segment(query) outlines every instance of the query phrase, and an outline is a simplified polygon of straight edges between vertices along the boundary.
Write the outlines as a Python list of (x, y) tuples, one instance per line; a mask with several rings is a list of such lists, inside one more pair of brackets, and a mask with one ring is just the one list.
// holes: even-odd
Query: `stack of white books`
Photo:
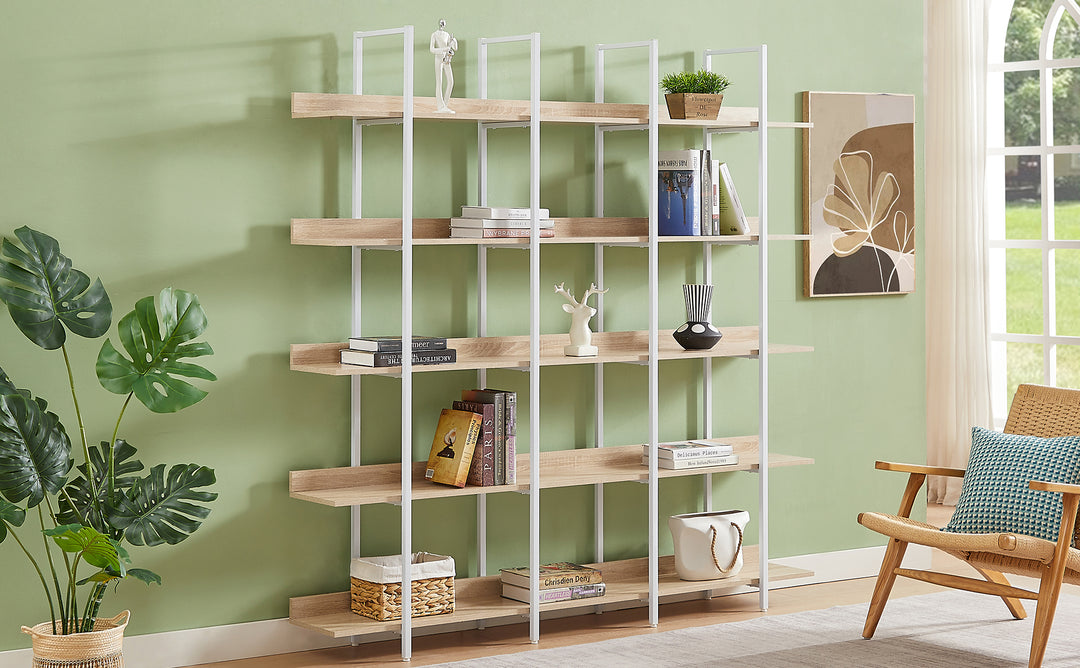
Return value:
[[(462, 216), (451, 218), (451, 238), (529, 238), (531, 229), (531, 208), (514, 207), (462, 206)], [(549, 238), (554, 236), (554, 223), (550, 218), (548, 209), (542, 207), (539, 211), (539, 237)]]
[[(688, 441), (684, 442), (658, 444), (658, 467), (668, 469), (682, 469), (733, 465), (739, 463), (739, 458), (731, 444), (726, 444), (709, 441)], [(648, 466), (648, 445), (643, 445), (642, 464)]]

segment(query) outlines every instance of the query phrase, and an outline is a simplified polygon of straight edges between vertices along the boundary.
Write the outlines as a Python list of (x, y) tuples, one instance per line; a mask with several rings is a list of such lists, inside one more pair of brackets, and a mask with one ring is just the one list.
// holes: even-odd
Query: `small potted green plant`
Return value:
[(670, 119), (702, 119), (715, 120), (718, 116), (723, 98), (722, 93), (732, 84), (725, 76), (703, 69), (696, 72), (684, 72), (670, 73), (662, 78), (661, 86), (666, 92), (665, 97)]
[(41, 349), (62, 351), (78, 426), (75, 448), (63, 424), (44, 399), (22, 388), (0, 367), (0, 540), (23, 551), (41, 582), (52, 619), (23, 631), (33, 636), (35, 666), (122, 666), (122, 640), (128, 612), (107, 620), (96, 618), (109, 585), (129, 577), (160, 585), (161, 577), (146, 569), (133, 568), (126, 545), (151, 546), (180, 543), (200, 526), (217, 494), (203, 489), (216, 482), (214, 471), (198, 464), (156, 465), (146, 470), (133, 445), (119, 437), (122, 418), (133, 397), (155, 413), (175, 412), (198, 402), (207, 394), (184, 379), (217, 380), (212, 372), (188, 360), (214, 354), (209, 344), (194, 340), (204, 332), (208, 320), (195, 294), (170, 288), (139, 300), (117, 325), (119, 349), (106, 338), (96, 358), (96, 376), (104, 389), (124, 397), (109, 438), (94, 446), (88, 442), (66, 341), (68, 333), (87, 338), (103, 337), (111, 327), (112, 305), (103, 285), (72, 266), (54, 238), (24, 226), (0, 245), (0, 297), (19, 330)]

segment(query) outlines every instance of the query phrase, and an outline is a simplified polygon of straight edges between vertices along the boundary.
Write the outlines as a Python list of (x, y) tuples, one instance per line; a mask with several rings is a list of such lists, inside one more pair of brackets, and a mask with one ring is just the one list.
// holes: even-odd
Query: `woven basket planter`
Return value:
[(723, 94), (673, 93), (665, 94), (665, 99), (670, 119), (694, 119), (717, 120), (723, 99)]
[(113, 618), (95, 620), (94, 631), (65, 635), (54, 635), (52, 621), (38, 624), (32, 628), (23, 626), (22, 631), (32, 637), (33, 655), (33, 668), (124, 668), (123, 635), (131, 614), (125, 611)]
[[(351, 608), (354, 613), (380, 621), (396, 620), (402, 618), (402, 593), (400, 557), (395, 555), (384, 557), (361, 558), (353, 559), (351, 569)], [(411, 612), (413, 617), (453, 613), (455, 601), (454, 578), (455, 571), (454, 561), (451, 557), (421, 552), (412, 554), (412, 573)]]

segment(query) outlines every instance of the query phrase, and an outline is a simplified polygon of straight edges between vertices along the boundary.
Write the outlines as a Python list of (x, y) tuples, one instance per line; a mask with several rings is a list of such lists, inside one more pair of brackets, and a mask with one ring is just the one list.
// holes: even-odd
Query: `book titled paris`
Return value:
[(701, 150), (681, 150), (679, 151), (658, 151), (658, 234), (662, 236), (697, 236), (701, 234), (700, 220), (701, 190), (700, 178), (701, 164)]

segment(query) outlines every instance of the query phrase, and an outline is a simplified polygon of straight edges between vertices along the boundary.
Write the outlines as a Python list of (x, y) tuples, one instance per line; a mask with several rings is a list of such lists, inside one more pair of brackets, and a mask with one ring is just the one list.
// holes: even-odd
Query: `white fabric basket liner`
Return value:
[[(355, 578), (381, 584), (402, 582), (401, 555), (391, 555), (391, 556), (354, 558), (351, 563), (350, 574)], [(453, 557), (424, 552), (412, 553), (411, 581), (426, 579), (450, 577), (455, 577), (455, 565)]]

